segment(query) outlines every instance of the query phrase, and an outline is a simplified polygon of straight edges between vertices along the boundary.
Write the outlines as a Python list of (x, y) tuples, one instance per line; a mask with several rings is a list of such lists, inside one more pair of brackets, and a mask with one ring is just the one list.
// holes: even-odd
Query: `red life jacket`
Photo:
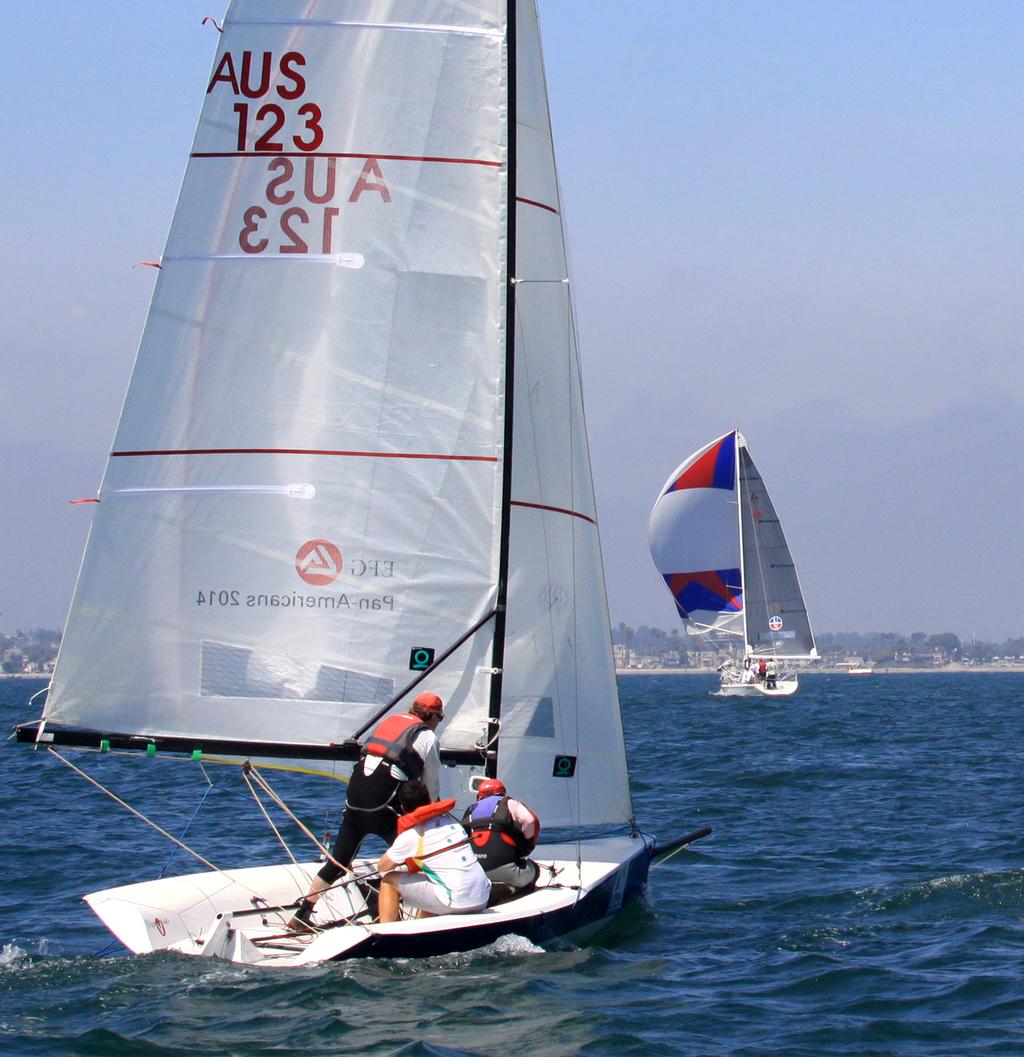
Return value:
[(456, 806), (456, 799), (447, 799), (421, 806), (399, 817), (397, 824), (397, 833), (401, 834), (413, 827), (449, 812)]
[(534, 840), (527, 839), (511, 815), (507, 796), (491, 796), (482, 798), (468, 808), (463, 816), (462, 823), (470, 833), (478, 860), (486, 871), (515, 862), (528, 856), (536, 844), (536, 837), (539, 833), (539, 822), (533, 814), (536, 827)]
[(364, 750), (366, 754), (383, 757), (386, 762), (399, 768), (408, 779), (418, 780), (422, 778), (424, 767), (424, 761), (413, 747), (413, 743), (421, 731), (430, 729), (420, 718), (412, 714), (407, 713), (393, 715), (386, 718), (377, 726), (367, 743)]

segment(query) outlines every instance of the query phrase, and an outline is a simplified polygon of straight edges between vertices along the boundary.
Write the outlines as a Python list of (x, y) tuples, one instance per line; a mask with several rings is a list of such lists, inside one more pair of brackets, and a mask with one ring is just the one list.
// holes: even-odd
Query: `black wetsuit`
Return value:
[[(350, 780), (345, 810), (332, 851), (333, 858), (346, 867), (350, 865), (364, 837), (370, 834), (378, 835), (390, 846), (397, 834), (397, 820), (399, 816), (396, 794), (401, 783), (393, 777), (387, 762), (382, 762), (370, 776), (363, 774), (360, 762)], [(342, 871), (332, 861), (326, 861), (317, 875), (328, 884), (333, 884)]]
[[(402, 781), (392, 774), (392, 764), (410, 779), (421, 779), (424, 768), (423, 760), (413, 747), (416, 737), (427, 728), (421, 719), (409, 713), (389, 717), (379, 724), (367, 743), (367, 747), (352, 773), (348, 786), (345, 810), (332, 851), (333, 858), (345, 868), (350, 865), (364, 837), (370, 834), (380, 836), (389, 846), (396, 838), (398, 815), (397, 794)], [(343, 871), (329, 859), (318, 872), (318, 876), (328, 884), (332, 884)], [(369, 776), (364, 772), (364, 764), (369, 754), (381, 760)]]

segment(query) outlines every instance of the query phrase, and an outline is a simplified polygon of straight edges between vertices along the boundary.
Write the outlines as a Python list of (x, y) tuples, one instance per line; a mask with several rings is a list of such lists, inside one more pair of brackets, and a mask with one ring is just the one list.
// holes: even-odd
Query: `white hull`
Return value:
[(794, 695), (798, 688), (798, 679), (795, 675), (791, 677), (777, 679), (775, 689), (770, 689), (760, 683), (749, 683), (723, 682), (715, 696), (756, 697), (760, 696), (769, 697), (786, 697)]
[[(640, 839), (624, 837), (589, 841), (581, 846), (584, 861), (576, 862), (576, 845), (539, 846), (533, 859), (557, 872), (543, 869), (537, 889), (528, 895), (479, 912), (378, 924), (367, 923), (364, 900), (354, 885), (332, 890), (321, 899), (312, 922), (321, 932), (291, 933), (286, 926), (320, 864), (281, 865), (220, 872), (204, 872), (99, 891), (84, 897), (92, 909), (125, 946), (138, 955), (163, 950), (272, 967), (291, 967), (361, 956), (402, 957), (426, 956), (482, 947), (503, 935), (518, 934), (538, 942), (594, 930), (616, 913), (627, 899), (644, 891), (651, 847)], [(356, 861), (356, 868), (372, 869), (372, 863)]]

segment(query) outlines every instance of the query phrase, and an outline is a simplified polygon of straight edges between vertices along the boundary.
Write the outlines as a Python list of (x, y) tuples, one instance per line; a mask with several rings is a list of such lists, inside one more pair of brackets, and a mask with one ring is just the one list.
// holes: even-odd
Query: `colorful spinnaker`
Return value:
[(714, 634), (714, 638), (735, 638), (745, 656), (771, 656), (778, 660), (813, 659), (817, 653), (795, 567), (777, 514), (743, 436), (735, 430), (702, 447), (682, 463), (668, 478), (652, 511), (649, 524), (649, 539), (652, 556), (670, 591), (690, 635)]

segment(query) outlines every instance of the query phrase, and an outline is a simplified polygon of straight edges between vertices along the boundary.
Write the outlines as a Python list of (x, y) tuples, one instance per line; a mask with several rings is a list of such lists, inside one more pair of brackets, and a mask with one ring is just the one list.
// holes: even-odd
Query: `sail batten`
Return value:
[(300, 26), (304, 28), (317, 27), (332, 27), (403, 32), (415, 32), (453, 34), (471, 36), (487, 36), (498, 40), (502, 39), (503, 33), (501, 29), (476, 28), (465, 26), (417, 23), (358, 21), (351, 20), (256, 18), (241, 19), (236, 17), (226, 20), (225, 25), (240, 26)]

